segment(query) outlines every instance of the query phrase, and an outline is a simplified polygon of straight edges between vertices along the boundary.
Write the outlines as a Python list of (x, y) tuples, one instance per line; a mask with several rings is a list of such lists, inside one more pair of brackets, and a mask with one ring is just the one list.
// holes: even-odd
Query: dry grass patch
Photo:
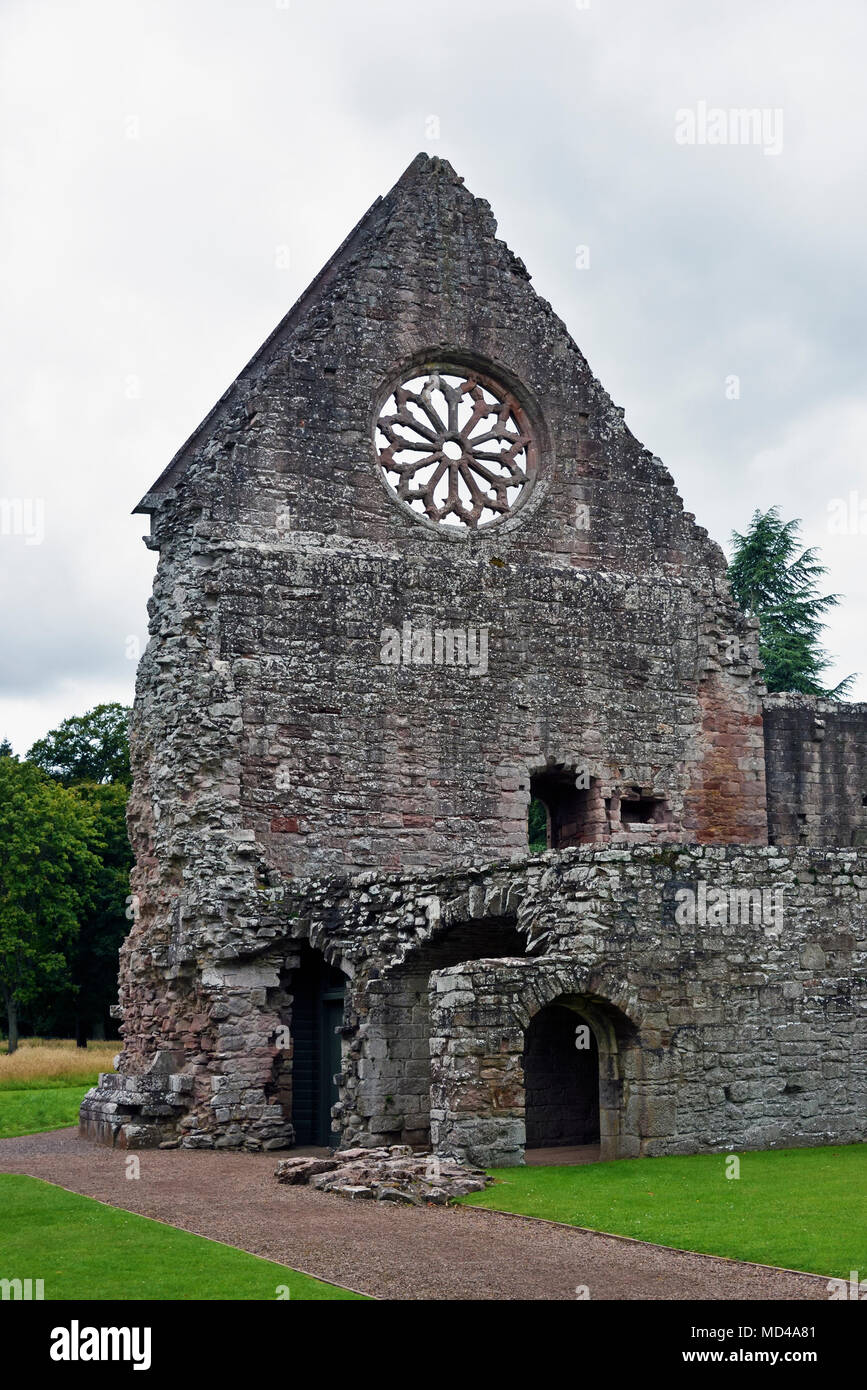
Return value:
[(120, 1041), (91, 1042), (85, 1050), (77, 1048), (73, 1040), (22, 1039), (17, 1051), (10, 1056), (4, 1051), (0, 1053), (0, 1090), (19, 1090), (54, 1086), (95, 1084), (97, 1073), (113, 1071), (113, 1059), (122, 1047)]

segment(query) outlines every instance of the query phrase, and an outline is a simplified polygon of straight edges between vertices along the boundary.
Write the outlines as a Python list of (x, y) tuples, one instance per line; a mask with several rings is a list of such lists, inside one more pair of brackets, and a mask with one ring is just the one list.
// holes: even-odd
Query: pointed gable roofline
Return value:
[(376, 231), (384, 218), (390, 211), (397, 194), (423, 174), (438, 174), (462, 185), (463, 180), (446, 160), (419, 152), (387, 194), (376, 199), (285, 315), (174, 456), (149, 490), (134, 508), (133, 513), (150, 514), (158, 508), (162, 494), (171, 488), (188, 454), (222, 415), (235, 397), (241, 384), (264, 358), (277, 340), (292, 329), (319, 293), (330, 281), (352, 252), (370, 235)]

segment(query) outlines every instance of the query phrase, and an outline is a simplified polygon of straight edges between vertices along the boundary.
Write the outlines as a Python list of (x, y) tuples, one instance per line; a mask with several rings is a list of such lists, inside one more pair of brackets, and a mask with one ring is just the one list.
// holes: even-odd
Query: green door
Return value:
[(333, 1079), (342, 1067), (341, 1040), (337, 1031), (343, 1021), (345, 976), (305, 944), (301, 949), (301, 967), (293, 973), (289, 986), (292, 996), (291, 1027), (293, 1042), (292, 1083), (292, 1118), (295, 1129), (295, 1141), (298, 1146), (335, 1146), (340, 1136), (332, 1131), (331, 1109), (338, 1099), (338, 1089)]
[(331, 1108), (338, 1101), (339, 1093), (334, 1077), (342, 1070), (341, 1038), (336, 1030), (343, 1024), (344, 1001), (342, 991), (330, 991), (323, 996), (321, 1008), (322, 1035), (320, 1053), (322, 1064), (320, 1075), (320, 1093), (319, 1144), (334, 1147), (339, 1141), (339, 1133), (332, 1130)]

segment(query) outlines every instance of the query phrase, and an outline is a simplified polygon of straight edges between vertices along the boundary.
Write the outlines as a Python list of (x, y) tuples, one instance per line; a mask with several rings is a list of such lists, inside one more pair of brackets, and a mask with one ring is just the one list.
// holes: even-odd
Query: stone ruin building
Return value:
[[(867, 907), (867, 707), (764, 692), (755, 628), (731, 599), (723, 553), (683, 506), (666, 467), (636, 440), (521, 261), (498, 238), (489, 204), (471, 195), (446, 161), (419, 154), (388, 195), (377, 200), (142, 500), (159, 560), (133, 718), (134, 921), (120, 960), (121, 1056), (81, 1106), (82, 1133), (111, 1144), (245, 1149), (406, 1143), (486, 1164), (522, 1163), (525, 1148), (598, 1144), (602, 1158), (862, 1140), (865, 1127), (864, 965)], [(530, 799), (545, 806), (549, 850), (528, 852)]]

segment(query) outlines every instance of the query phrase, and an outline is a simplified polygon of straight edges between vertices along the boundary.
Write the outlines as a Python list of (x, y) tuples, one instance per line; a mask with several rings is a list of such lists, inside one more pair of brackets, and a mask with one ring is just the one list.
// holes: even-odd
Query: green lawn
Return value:
[(867, 1144), (740, 1153), (740, 1178), (725, 1178), (727, 1154), (628, 1160), (573, 1167), (525, 1167), (491, 1170), (498, 1182), (485, 1191), (460, 1199), (468, 1204), (552, 1220), (689, 1250), (841, 1277), (856, 1269), (867, 1273)]
[(77, 1125), (79, 1108), (86, 1091), (98, 1081), (95, 1075), (90, 1081), (83, 1084), (56, 1086), (43, 1085), (41, 1081), (25, 1089), (14, 1089), (0, 1082), (0, 1139)]
[(278, 1286), (288, 1286), (292, 1300), (359, 1300), (356, 1295), (264, 1259), (151, 1220), (119, 1210), (28, 1176), (0, 1174), (0, 1277), (43, 1279), (45, 1300), (276, 1300)]

